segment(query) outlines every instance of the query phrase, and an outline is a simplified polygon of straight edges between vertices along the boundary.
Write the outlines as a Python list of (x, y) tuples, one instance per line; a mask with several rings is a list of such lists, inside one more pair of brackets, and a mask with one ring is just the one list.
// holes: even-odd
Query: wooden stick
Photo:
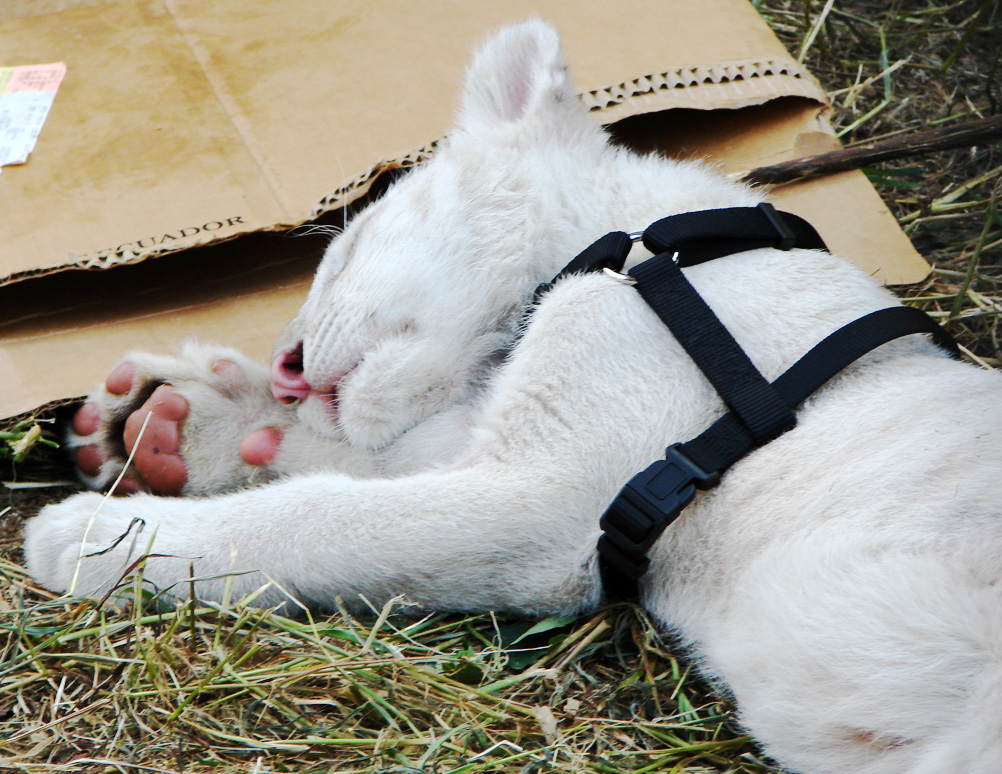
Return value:
[(988, 144), (1002, 140), (1002, 115), (997, 115), (940, 128), (901, 135), (884, 140), (866, 143), (850, 148), (840, 149), (809, 157), (757, 168), (745, 173), (739, 180), (750, 184), (771, 185), (849, 170), (883, 161), (905, 158), (942, 150)]

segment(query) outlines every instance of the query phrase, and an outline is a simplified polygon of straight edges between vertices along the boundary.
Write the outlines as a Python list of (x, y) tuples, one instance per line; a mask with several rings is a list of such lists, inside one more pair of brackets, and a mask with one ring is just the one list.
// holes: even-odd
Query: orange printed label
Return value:
[(49, 64), (0, 67), (0, 166), (25, 163), (35, 144), (66, 71), (66, 63), (58, 62)]

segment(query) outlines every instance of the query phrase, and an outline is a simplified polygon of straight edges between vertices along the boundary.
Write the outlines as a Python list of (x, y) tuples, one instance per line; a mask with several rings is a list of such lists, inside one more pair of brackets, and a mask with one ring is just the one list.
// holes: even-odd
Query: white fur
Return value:
[[(594, 552), (599, 516), (625, 481), (660, 455), (665, 444), (695, 436), (724, 410), (713, 390), (636, 291), (601, 274), (566, 279), (546, 296), (517, 348), (499, 363), (532, 289), (595, 238), (612, 229), (634, 230), (675, 211), (753, 204), (761, 197), (704, 169), (610, 148), (573, 97), (555, 31), (538, 21), (502, 32), (473, 62), (456, 128), (440, 152), (368, 209), (332, 244), (302, 311), (279, 342), (279, 350), (304, 340), (306, 376), (312, 385), (337, 385), (341, 403), (336, 423), (320, 398), (308, 398), (291, 420), (277, 473), (294, 473), (266, 486), (200, 498), (136, 496), (107, 502), (89, 525), (101, 496), (83, 493), (45, 510), (27, 525), (26, 556), (35, 579), (64, 591), (79, 570), (76, 593), (101, 593), (151, 540), (153, 551), (177, 557), (149, 559), (144, 578), (165, 588), (186, 580), (192, 563), (204, 598), (219, 598), (231, 569), (235, 594), (245, 594), (272, 580), (258, 601), (279, 604), (289, 595), (315, 606), (364, 596), (377, 603), (401, 593), (427, 608), (547, 613), (589, 610), (601, 600)], [(886, 345), (842, 373), (803, 405), (796, 428), (734, 466), (717, 489), (701, 494), (653, 549), (642, 602), (692, 647), (706, 673), (734, 694), (743, 722), (780, 764), (805, 774), (992, 774), (1002, 765), (1002, 510), (996, 480), (1002, 465), (1002, 382), (999, 375), (954, 362), (919, 336)], [(773, 379), (834, 328), (897, 300), (843, 260), (818, 252), (758, 250), (687, 269), (686, 274), (766, 376)], [(198, 417), (218, 411), (196, 395), (198, 375), (180, 388)], [(122, 534), (134, 516), (146, 520), (142, 535), (96, 556)], [(331, 469), (356, 472), (314, 472), (323, 453)]]

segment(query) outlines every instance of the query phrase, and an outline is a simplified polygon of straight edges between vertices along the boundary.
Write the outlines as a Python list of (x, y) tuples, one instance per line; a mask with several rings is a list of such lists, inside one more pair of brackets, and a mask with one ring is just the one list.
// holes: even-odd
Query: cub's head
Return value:
[(356, 444), (379, 448), (436, 412), (469, 396), (498, 352), (512, 339), (522, 308), (539, 282), (550, 278), (570, 257), (567, 246), (586, 246), (581, 224), (592, 219), (582, 210), (591, 194), (580, 175), (607, 149), (604, 133), (591, 121), (572, 91), (556, 32), (542, 22), (534, 21), (503, 31), (481, 50), (470, 67), (455, 127), (432, 159), (396, 182), (382, 198), (360, 213), (328, 248), (303, 308), (278, 340), (273, 367), (273, 389), (279, 400), (301, 399), (300, 416), (323, 432), (339, 434)]

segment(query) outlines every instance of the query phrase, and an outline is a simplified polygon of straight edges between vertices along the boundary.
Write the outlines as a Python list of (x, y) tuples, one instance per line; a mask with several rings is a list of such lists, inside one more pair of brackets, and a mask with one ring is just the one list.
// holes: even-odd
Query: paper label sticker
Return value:
[(35, 144), (66, 70), (66, 63), (58, 62), (49, 64), (0, 67), (0, 166), (25, 163)]

